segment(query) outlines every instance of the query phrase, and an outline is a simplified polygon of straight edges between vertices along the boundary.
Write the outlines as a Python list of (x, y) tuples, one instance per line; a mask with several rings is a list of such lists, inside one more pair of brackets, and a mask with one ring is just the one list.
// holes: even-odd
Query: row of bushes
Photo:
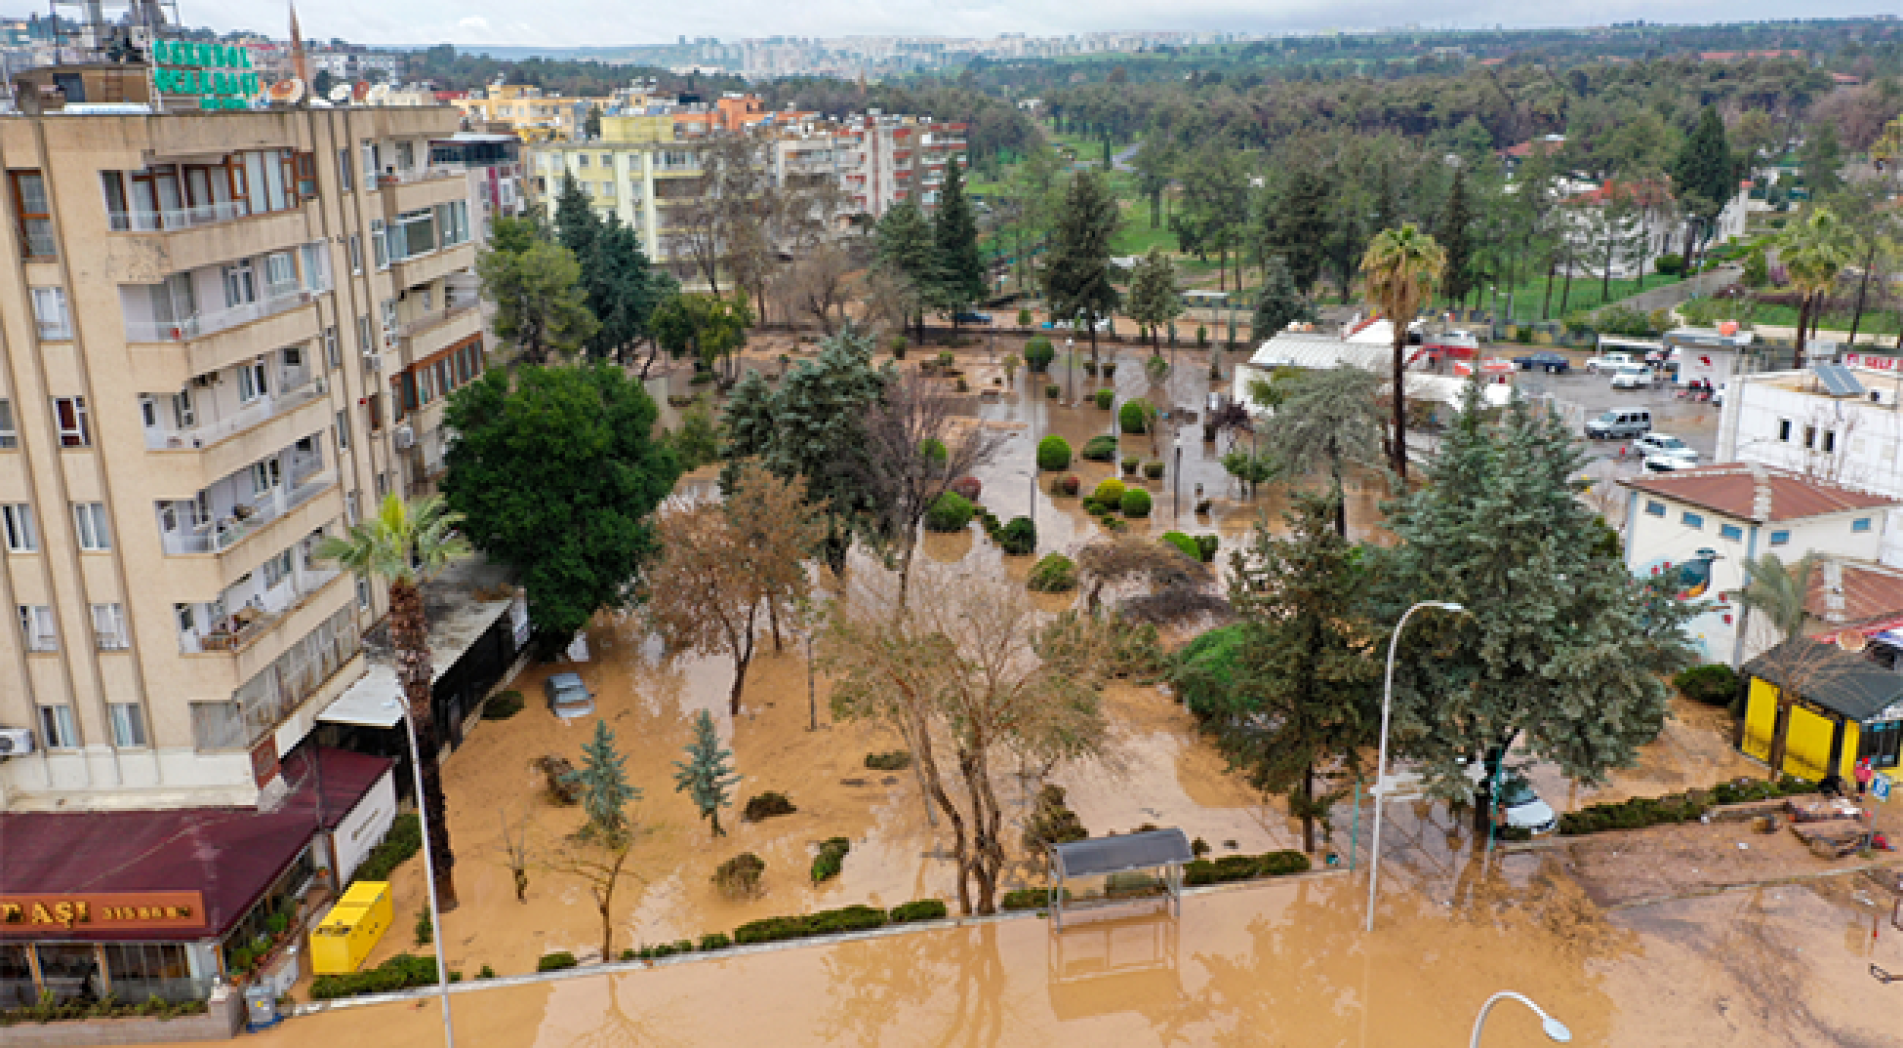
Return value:
[(1213, 561), (1219, 546), (1219, 536), (1212, 534), (1191, 536), (1177, 531), (1169, 531), (1160, 536), (1160, 541), (1177, 549), (1193, 560), (1208, 564)]
[(1148, 517), (1153, 505), (1152, 497), (1147, 490), (1135, 487), (1126, 487), (1122, 481), (1113, 476), (1101, 482), (1084, 504), (1086, 511), (1094, 515), (1121, 512), (1123, 516), (1135, 519)]
[(1817, 788), (1806, 780), (1786, 776), (1774, 781), (1723, 782), (1709, 790), (1695, 790), (1652, 798), (1641, 797), (1619, 802), (1597, 804), (1560, 815), (1558, 833), (1571, 836), (1614, 830), (1642, 829), (1653, 825), (1682, 823), (1699, 819), (1716, 805), (1773, 799), (1812, 792)]
[(168, 1002), (156, 996), (149, 996), (143, 1003), (123, 1002), (111, 995), (93, 1000), (78, 999), (56, 1000), (51, 991), (42, 991), (35, 1004), (0, 1011), (0, 1028), (23, 1023), (46, 1023), (87, 1019), (144, 1017), (167, 1020), (186, 1015), (201, 1014), (207, 1012), (207, 1002), (200, 1000)]
[[(436, 959), (403, 953), (390, 958), (374, 969), (338, 975), (317, 976), (312, 985), (311, 994), (314, 1000), (325, 1000), (369, 994), (384, 993), (433, 984), (437, 981)], [(462, 973), (451, 969), (449, 982), (461, 982)]]
[(884, 926), (890, 920), (886, 911), (865, 905), (855, 905), (837, 909), (825, 910), (803, 915), (765, 918), (744, 924), (735, 930), (733, 940), (736, 944), (745, 945), (802, 938), (835, 933), (867, 930)]
[(1196, 859), (1184, 867), (1185, 883), (1192, 886), (1238, 881), (1308, 872), (1311, 867), (1309, 857), (1300, 851), (1283, 850), (1254, 855), (1225, 856), (1214, 860)]
[(419, 817), (414, 812), (396, 815), (382, 842), (375, 846), (353, 873), (352, 883), (360, 881), (387, 881), (392, 871), (403, 862), (414, 856), (422, 845), (422, 831)]

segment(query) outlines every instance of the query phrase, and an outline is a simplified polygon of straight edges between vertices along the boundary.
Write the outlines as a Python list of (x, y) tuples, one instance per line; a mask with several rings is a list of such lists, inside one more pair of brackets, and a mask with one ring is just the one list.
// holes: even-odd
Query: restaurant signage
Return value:
[(202, 41), (170, 40), (154, 40), (151, 49), (154, 85), (160, 93), (196, 99), (200, 109), (245, 109), (261, 90), (260, 77), (254, 70), (250, 48)]
[(27, 895), (0, 895), (0, 937), (56, 934), (81, 930), (92, 932), (176, 930), (182, 932), (203, 931), (207, 926), (202, 894), (197, 891), (165, 891), (157, 892), (80, 892)]

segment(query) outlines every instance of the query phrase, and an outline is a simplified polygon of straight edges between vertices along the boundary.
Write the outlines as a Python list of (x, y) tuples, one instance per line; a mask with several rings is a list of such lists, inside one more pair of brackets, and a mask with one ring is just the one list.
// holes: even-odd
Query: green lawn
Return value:
[[(1570, 296), (1565, 293), (1565, 276), (1554, 277), (1549, 316), (1542, 317), (1542, 308), (1546, 300), (1546, 282), (1543, 277), (1512, 289), (1512, 319), (1521, 321), (1560, 320), (1568, 313), (1596, 309), (1605, 304), (1618, 302), (1643, 290), (1649, 291), (1676, 283), (1679, 278), (1656, 275), (1646, 276), (1642, 288), (1636, 279), (1615, 279), (1610, 281), (1610, 295), (1603, 295), (1599, 278), (1573, 277)], [(1504, 318), (1508, 306), (1509, 288), (1498, 287), (1498, 310)], [(1495, 295), (1482, 288), (1479, 305), (1483, 309), (1492, 308)]]
[[(1796, 307), (1752, 302), (1749, 314), (1735, 318), (1748, 321), (1755, 325), (1795, 328), (1798, 316)], [(1858, 325), (1858, 333), (1896, 335), (1900, 330), (1897, 312), (1866, 309)], [(1818, 326), (1821, 332), (1848, 332), (1852, 317), (1851, 311), (1828, 311)]]

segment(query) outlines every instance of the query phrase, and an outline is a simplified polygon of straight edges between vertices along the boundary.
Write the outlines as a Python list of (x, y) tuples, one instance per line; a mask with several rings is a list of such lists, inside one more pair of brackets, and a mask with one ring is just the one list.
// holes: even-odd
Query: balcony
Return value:
[(168, 273), (182, 272), (292, 248), (310, 240), (308, 214), (300, 207), (251, 214), (244, 203), (222, 203), (181, 209), (109, 213), (109, 226), (116, 235), (107, 238), (108, 276), (115, 283), (151, 283)]
[(188, 531), (161, 531), (162, 545), (166, 556), (186, 556), (227, 552), (263, 530), (273, 522), (290, 514), (336, 484), (336, 474), (322, 470), (321, 457), (312, 456), (306, 459), (293, 459), (288, 483), (273, 488), (254, 503), (235, 504), (230, 515), (214, 516)]
[(473, 295), (466, 298), (452, 296), (445, 308), (430, 313), (402, 325), (397, 332), (398, 342), (407, 362), (413, 362), (425, 358), (480, 330), (479, 305)]
[(145, 388), (165, 388), (184, 384), (192, 376), (215, 372), (256, 356), (260, 346), (291, 345), (316, 339), (320, 333), (313, 301), (329, 287), (269, 297), (234, 309), (198, 314), (178, 322), (125, 320), (128, 343), (179, 345), (189, 350), (183, 358), (141, 360), (142, 354), (132, 355)]
[(261, 397), (229, 418), (212, 421), (190, 429), (148, 428), (144, 434), (148, 450), (207, 449), (228, 438), (291, 412), (327, 393), (327, 385), (309, 366), (292, 369), (279, 369), (274, 376), (276, 393)]
[(159, 232), (196, 228), (246, 217), (249, 213), (248, 205), (240, 200), (184, 208), (154, 211), (115, 211), (109, 213), (109, 228), (114, 232)]
[(333, 568), (300, 568), (276, 586), (263, 591), (232, 612), (208, 621), (200, 629), (180, 631), (178, 638), (180, 653), (185, 654), (242, 652), (285, 620), (343, 574), (341, 570)]
[(466, 198), (467, 184), (462, 172), (451, 168), (418, 168), (407, 172), (378, 175), (377, 185), (383, 194), (386, 216)]
[(324, 288), (313, 291), (293, 291), (267, 296), (256, 301), (218, 311), (200, 312), (188, 317), (171, 321), (144, 321), (127, 319), (126, 323), (127, 341), (134, 343), (172, 342), (181, 343), (201, 338), (287, 312), (309, 304), (317, 293), (328, 290)]

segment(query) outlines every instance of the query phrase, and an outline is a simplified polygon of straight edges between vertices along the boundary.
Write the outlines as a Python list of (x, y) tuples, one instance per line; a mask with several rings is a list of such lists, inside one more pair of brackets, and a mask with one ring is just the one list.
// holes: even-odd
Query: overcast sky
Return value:
[[(1255, 33), (1391, 27), (1408, 23), (1469, 28), (1495, 25), (1594, 24), (1641, 19), (1679, 23), (1894, 13), (1894, 4), (1878, 0), (1820, 0), (1795, 6), (1784, 0), (1600, 0), (1544, 5), (1535, 13), (1521, 0), (1169, 0), (1099, 0), (1085, 5), (1069, 0), (814, 0), (792, 5), (780, 0), (729, 0), (679, 7), (614, 0), (308, 0), (298, 8), (305, 36), (390, 46), (420, 47), (434, 44), (540, 46), (632, 45), (674, 42), (681, 34), (735, 39), (776, 35), (831, 37), (862, 34), (984, 36), (1007, 32), (1049, 35), (1118, 30), (1223, 30)], [(288, 21), (278, 0), (181, 0), (181, 17), (189, 24), (225, 30), (244, 28), (285, 36)]]

